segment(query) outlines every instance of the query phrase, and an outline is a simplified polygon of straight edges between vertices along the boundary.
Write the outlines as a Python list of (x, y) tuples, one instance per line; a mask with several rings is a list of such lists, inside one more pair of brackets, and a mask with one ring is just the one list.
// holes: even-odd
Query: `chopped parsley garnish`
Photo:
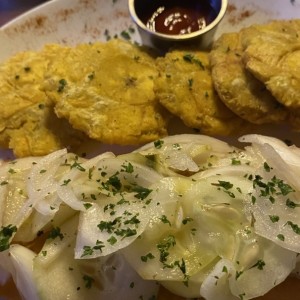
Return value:
[(235, 279), (237, 280), (243, 273), (243, 271), (236, 271), (236, 274)]
[(154, 145), (156, 149), (161, 149), (164, 143), (164, 141), (162, 140), (156, 140), (155, 142), (154, 140)]
[(278, 222), (280, 218), (278, 217), (280, 216), (274, 215), (269, 215), (270, 220), (274, 223)]
[(17, 227), (10, 224), (10, 225), (3, 227), (3, 226), (1, 227), (0, 236), (0, 252), (4, 251), (8, 249), (9, 249), (10, 245), (10, 239), (17, 230)]
[(121, 226), (121, 217), (117, 217), (112, 221), (101, 221), (97, 226), (101, 231), (102, 232), (104, 231), (108, 233), (111, 233)]
[(61, 233), (61, 229), (58, 227), (54, 227), (49, 233), (47, 239), (54, 239), (58, 237), (60, 238), (61, 241), (64, 237), (65, 236)]
[(68, 180), (64, 180), (62, 186), (64, 186), (68, 185), (71, 181), (71, 179), (66, 179)]
[(205, 68), (203, 64), (199, 59), (195, 58), (196, 57), (192, 54), (188, 53), (183, 56), (184, 61), (191, 63), (195, 63), (196, 65), (200, 66), (200, 67), (203, 71)]
[(193, 78), (189, 78), (191, 79), (188, 79), (188, 86), (190, 90), (192, 89), (194, 81)]
[(297, 207), (300, 207), (300, 204), (297, 204), (289, 199), (287, 199), (286, 202), (286, 206), (288, 206), (288, 207), (293, 209)]
[(263, 179), (260, 175), (256, 175), (254, 180), (253, 181), (253, 188), (258, 187), (260, 190), (260, 196), (263, 197), (267, 197), (273, 204), (275, 201), (275, 197), (274, 199), (273, 195), (281, 195), (285, 196), (289, 194), (290, 193), (294, 192), (294, 189), (288, 184), (283, 181), (283, 180), (279, 179), (275, 176), (273, 176), (271, 180), (267, 182), (263, 182), (262, 179)]
[(268, 162), (264, 162), (264, 168), (266, 172), (270, 172), (271, 171), (271, 167), (266, 163)]
[(85, 170), (78, 161), (78, 157), (76, 155), (74, 163), (71, 165), (70, 166), (71, 169), (75, 168), (79, 170), (80, 171), (84, 172)]
[(166, 215), (162, 215), (161, 218), (158, 218), (165, 224), (169, 224), (170, 227), (171, 225), (171, 224), (169, 220), (168, 220)]
[(153, 190), (139, 186), (134, 186), (136, 187), (133, 187), (132, 191), (136, 193), (134, 196), (136, 198), (140, 200), (144, 200), (152, 191)]
[(107, 190), (112, 190), (114, 192), (120, 192), (122, 187), (122, 184), (118, 176), (119, 174), (118, 172), (111, 176), (110, 176), (108, 180), (104, 183), (102, 183), (102, 186)]
[(154, 259), (156, 257), (151, 253), (146, 254), (145, 256), (141, 256), (141, 260), (144, 262), (146, 262), (151, 259)]
[(58, 91), (59, 93), (63, 92), (67, 84), (67, 81), (64, 79), (60, 79), (58, 83), (57, 93)]
[(232, 188), (233, 186), (233, 184), (227, 181), (224, 181), (218, 180), (219, 183), (218, 184), (216, 183), (212, 183), (212, 185), (221, 187), (225, 189), (226, 190), (228, 190)]
[(233, 165), (241, 165), (241, 161), (235, 158), (232, 158), (231, 163)]
[(124, 225), (132, 224), (136, 224), (135, 225), (140, 223), (140, 220), (136, 217), (140, 214), (135, 214), (137, 215), (134, 215), (131, 219), (124, 221)]
[(264, 261), (260, 259), (261, 260), (259, 260), (250, 268), (255, 268), (255, 267), (259, 269), (259, 270), (263, 270), (264, 266), (266, 265)]
[(168, 258), (169, 254), (168, 250), (176, 245), (176, 241), (174, 236), (172, 235), (168, 235), (163, 241), (158, 244), (157, 245), (157, 249), (159, 250), (160, 254), (160, 262), (165, 263), (167, 260), (167, 256)]
[(85, 287), (89, 289), (91, 288), (93, 283), (94, 283), (95, 280), (91, 277), (87, 275), (85, 275), (84, 274), (83, 279), (85, 282)]
[(127, 31), (123, 30), (120, 35), (122, 36), (120, 37), (122, 37), (126, 40), (130, 40), (131, 38), (130, 34), (127, 32)]
[(192, 222), (194, 220), (192, 218), (188, 217), (186, 217), (186, 218), (182, 220), (182, 224), (185, 225), (189, 222)]
[(133, 166), (129, 161), (127, 164), (123, 164), (122, 167), (121, 171), (125, 172), (130, 174), (134, 172), (134, 170)]
[(92, 247), (91, 246), (87, 246), (87, 245), (83, 247), (83, 251), (84, 250), (82, 255), (80, 256), (82, 257), (87, 256), (91, 256), (94, 252), (95, 251), (97, 250), (101, 252), (102, 254), (102, 248), (106, 247), (105, 246), (103, 242), (98, 240), (96, 241), (96, 245)]
[(218, 180), (218, 183), (211, 183), (211, 185), (219, 187), (219, 189), (222, 188), (224, 189), (224, 192), (228, 194), (231, 198), (235, 198), (235, 194), (233, 192), (229, 191), (233, 186), (233, 184), (227, 181)]
[(112, 236), (106, 241), (108, 242), (112, 245), (114, 245), (117, 241), (117, 239), (113, 236)]
[(11, 174), (15, 174), (17, 172), (13, 169), (11, 168), (7, 171)]
[(93, 205), (90, 203), (85, 203), (83, 204), (86, 210), (87, 209), (88, 209), (92, 207)]
[(300, 233), (300, 229), (298, 225), (290, 221), (289, 220), (286, 224), (290, 226), (295, 233), (299, 235)]

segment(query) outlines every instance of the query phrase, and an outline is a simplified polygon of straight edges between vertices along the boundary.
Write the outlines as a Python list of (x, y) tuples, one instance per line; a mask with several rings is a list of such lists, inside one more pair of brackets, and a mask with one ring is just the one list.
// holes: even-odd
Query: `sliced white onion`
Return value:
[[(203, 135), (187, 134), (182, 134), (180, 135), (176, 135), (168, 136), (164, 138), (162, 138), (163, 144), (167, 144), (171, 145), (176, 144), (182, 145), (183, 144), (188, 144), (192, 143), (204, 145), (210, 145), (213, 150), (214, 151), (222, 153), (230, 151), (232, 151), (232, 147), (230, 146), (225, 142), (215, 138), (208, 136)], [(156, 146), (155, 148), (155, 143), (151, 142), (134, 151), (135, 152), (141, 152), (157, 148)]]
[(212, 271), (209, 274), (204, 280), (201, 286), (200, 291), (201, 296), (208, 300), (214, 300), (218, 299), (227, 300), (237, 300), (238, 298), (232, 294), (229, 285), (229, 276), (235, 276), (235, 269), (233, 264), (231, 260), (225, 259), (221, 259), (214, 267)]
[(294, 146), (288, 146), (282, 141), (276, 138), (261, 135), (253, 134), (249, 134), (251, 135), (246, 135), (239, 138), (239, 141), (247, 143), (257, 144), (261, 145), (266, 144), (268, 144), (273, 147), (276, 151), (282, 158), (285, 161), (289, 164), (293, 165), (297, 167), (300, 167), (300, 149)]
[(81, 212), (76, 244), (75, 253), (75, 258), (94, 258), (100, 256), (104, 256), (115, 252), (127, 246), (136, 240), (142, 234), (149, 222), (152, 216), (158, 212), (159, 208), (151, 199), (151, 193), (146, 199), (140, 200), (135, 197), (133, 193), (123, 193), (122, 195), (116, 196), (104, 196), (100, 199), (84, 212)]
[(33, 278), (33, 259), (35, 258), (36, 254), (32, 251), (27, 248), (20, 245), (12, 245), (10, 249), (10, 255), (13, 267), (14, 267), (15, 271), (13, 278), (19, 292), (26, 300), (39, 300)]

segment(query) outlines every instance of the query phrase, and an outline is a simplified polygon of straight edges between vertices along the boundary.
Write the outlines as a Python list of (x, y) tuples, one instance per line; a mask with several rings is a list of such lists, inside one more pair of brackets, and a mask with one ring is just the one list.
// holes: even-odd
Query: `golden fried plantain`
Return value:
[(11, 148), (17, 157), (45, 155), (53, 151), (66, 147), (77, 147), (84, 138), (82, 133), (73, 129), (65, 120), (61, 120), (54, 114), (53, 105), (44, 92), (40, 91), (40, 87), (43, 82), (44, 74), (50, 59), (54, 56), (60, 46), (50, 46), (45, 48), (40, 52), (35, 52), (31, 51), (19, 53), (1, 65), (0, 70), (0, 146)]
[(212, 76), (215, 87), (222, 101), (234, 112), (242, 118), (254, 124), (279, 123), (285, 120), (287, 116), (287, 110), (279, 103), (276, 100), (260, 81), (256, 79), (253, 75), (246, 70), (242, 60), (242, 56), (243, 52), (241, 42), (241, 37), (240, 33), (228, 33), (222, 35), (214, 44), (210, 56), (210, 60), (212, 68)]
[(154, 62), (154, 58), (141, 48), (128, 42), (115, 39), (105, 43), (82, 44), (72, 48), (65, 48), (65, 55), (60, 55), (57, 59), (52, 61), (46, 74), (44, 87), (47, 94), (55, 103), (55, 111), (58, 116), (66, 118), (73, 127), (86, 133), (89, 137), (105, 143), (126, 145), (127, 144), (138, 144), (151, 141), (167, 135), (166, 124), (166, 113), (156, 99), (154, 92), (154, 78), (158, 76)]
[(165, 57), (157, 58), (157, 65), (160, 72), (160, 75), (155, 82), (155, 90), (160, 103), (168, 109), (173, 114), (181, 118), (186, 126), (200, 130), (203, 134), (218, 135), (227, 135), (235, 133), (247, 123), (229, 110), (220, 100), (213, 87), (209, 65), (208, 57), (208, 53), (197, 50), (187, 49), (177, 49), (166, 54)]
[(284, 20), (280, 21), (275, 21), (262, 25), (253, 25), (241, 31), (242, 43), (244, 50), (243, 58), (246, 68), (257, 78), (264, 83), (266, 87), (278, 101), (288, 108), (291, 112), (291, 116), (290, 121), (292, 125), (299, 129), (300, 117), (299, 111), (300, 107), (300, 77), (299, 73), (300, 67), (300, 20)]

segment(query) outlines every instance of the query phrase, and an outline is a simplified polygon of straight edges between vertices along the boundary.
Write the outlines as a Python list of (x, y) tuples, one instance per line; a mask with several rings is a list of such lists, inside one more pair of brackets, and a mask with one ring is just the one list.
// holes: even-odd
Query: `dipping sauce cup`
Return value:
[(215, 30), (225, 14), (228, 4), (228, 0), (129, 0), (128, 4), (130, 14), (133, 20), (138, 26), (143, 44), (149, 46), (162, 50), (166, 50), (176, 44), (193, 44), (197, 45), (201, 48), (207, 48), (212, 43)]

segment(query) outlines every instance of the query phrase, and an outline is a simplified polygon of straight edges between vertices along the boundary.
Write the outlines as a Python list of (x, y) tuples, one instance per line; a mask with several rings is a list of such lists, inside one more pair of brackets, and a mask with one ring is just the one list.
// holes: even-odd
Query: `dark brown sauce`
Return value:
[(143, 7), (144, 8), (139, 7), (139, 17), (148, 28), (153, 31), (165, 34), (174, 35), (178, 35), (186, 34), (197, 31), (204, 28), (216, 18), (217, 12), (210, 4), (209, 0), (156, 0), (152, 1), (145, 1)]

